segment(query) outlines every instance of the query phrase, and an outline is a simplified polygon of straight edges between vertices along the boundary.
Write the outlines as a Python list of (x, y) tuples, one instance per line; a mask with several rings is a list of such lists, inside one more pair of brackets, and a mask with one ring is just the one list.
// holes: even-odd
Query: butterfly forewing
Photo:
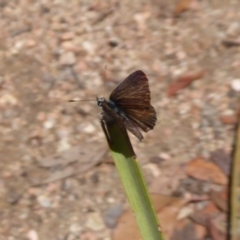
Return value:
[[(156, 114), (155, 109), (151, 106), (150, 101), (150, 93), (148, 84), (148, 80), (146, 76), (142, 71), (139, 70), (129, 75), (115, 90), (114, 90), (110, 96), (110, 100), (114, 102), (128, 117), (130, 121), (132, 120), (134, 126), (141, 129), (146, 132), (150, 130), (155, 126), (156, 120)], [(127, 129), (131, 130), (126, 126)]]
[(150, 93), (148, 85), (148, 81), (145, 74), (140, 70), (138, 70), (129, 75), (111, 94), (109, 98), (117, 104), (121, 102), (122, 100), (127, 99), (136, 99), (141, 100), (141, 95), (141, 94), (144, 95), (144, 99), (142, 99), (143, 100), (147, 102), (150, 102)]

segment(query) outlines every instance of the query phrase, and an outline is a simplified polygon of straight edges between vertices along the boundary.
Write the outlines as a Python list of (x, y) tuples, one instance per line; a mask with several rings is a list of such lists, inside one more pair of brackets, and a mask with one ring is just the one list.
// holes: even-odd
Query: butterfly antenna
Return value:
[(87, 100), (75, 99), (74, 99), (70, 99), (72, 100), (68, 100), (68, 102), (74, 102), (87, 101), (97, 101), (92, 99), (90, 100), (91, 99)]

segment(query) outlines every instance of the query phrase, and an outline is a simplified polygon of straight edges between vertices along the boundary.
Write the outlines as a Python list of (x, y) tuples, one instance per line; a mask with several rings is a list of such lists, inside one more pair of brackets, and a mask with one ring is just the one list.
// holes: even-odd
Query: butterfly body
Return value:
[[(98, 106), (103, 108), (104, 110), (105, 108), (105, 114), (107, 113), (106, 109), (112, 110), (115, 114), (111, 114), (113, 115), (117, 114), (121, 117), (126, 120), (128, 120), (128, 118), (126, 114), (117, 106), (116, 105), (113, 101), (109, 100), (108, 102), (105, 98), (97, 98)], [(109, 120), (110, 121), (111, 121), (110, 117), (108, 114)], [(114, 120), (113, 118), (112, 120)]]
[(104, 98), (97, 98), (97, 103), (99, 107), (102, 107), (103, 111), (103, 116), (102, 121), (108, 123), (112, 121), (116, 122), (121, 128), (130, 130), (129, 131), (133, 134), (141, 141), (144, 138), (140, 130), (146, 132), (152, 129), (155, 125), (157, 119), (155, 109), (151, 106), (150, 101), (150, 93), (148, 84), (148, 80), (145, 75), (142, 71), (138, 70), (129, 75), (111, 94), (108, 101)]

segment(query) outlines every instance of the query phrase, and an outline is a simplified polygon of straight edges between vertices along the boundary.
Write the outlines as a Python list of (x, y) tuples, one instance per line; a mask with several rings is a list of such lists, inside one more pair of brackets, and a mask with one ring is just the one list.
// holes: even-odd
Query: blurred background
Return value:
[[(151, 93), (151, 102), (157, 112), (157, 126), (145, 135), (143, 142), (129, 134), (151, 193), (155, 193), (160, 200), (164, 197), (176, 208), (174, 214), (162, 206), (158, 209), (165, 209), (162, 219), (167, 239), (220, 239), (216, 232), (225, 237), (226, 213), (213, 199), (222, 199), (221, 206), (226, 206), (226, 198), (216, 194), (225, 194), (237, 119), (239, 113), (240, 69), (240, 18), (238, 1), (209, 1), (191, 0), (169, 1), (95, 1), (59, 0), (51, 1), (11, 0), (0, 0), (0, 192), (0, 239), (36, 240), (45, 239), (53, 240), (138, 239), (135, 227), (128, 228), (132, 218), (125, 214), (129, 207), (112, 160), (108, 153), (107, 144), (99, 123), (101, 109), (96, 106), (96, 97), (108, 97), (112, 90), (132, 72), (141, 69), (148, 76)], [(94, 100), (74, 103), (67, 102), (73, 98)], [(212, 222), (198, 221), (196, 212)]]

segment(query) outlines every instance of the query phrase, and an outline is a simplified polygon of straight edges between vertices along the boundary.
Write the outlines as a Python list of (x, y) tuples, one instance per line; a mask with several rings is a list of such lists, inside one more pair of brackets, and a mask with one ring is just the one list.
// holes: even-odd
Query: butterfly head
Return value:
[(102, 107), (102, 103), (106, 101), (106, 99), (101, 97), (101, 98), (96, 97), (97, 103), (98, 106), (101, 107)]

